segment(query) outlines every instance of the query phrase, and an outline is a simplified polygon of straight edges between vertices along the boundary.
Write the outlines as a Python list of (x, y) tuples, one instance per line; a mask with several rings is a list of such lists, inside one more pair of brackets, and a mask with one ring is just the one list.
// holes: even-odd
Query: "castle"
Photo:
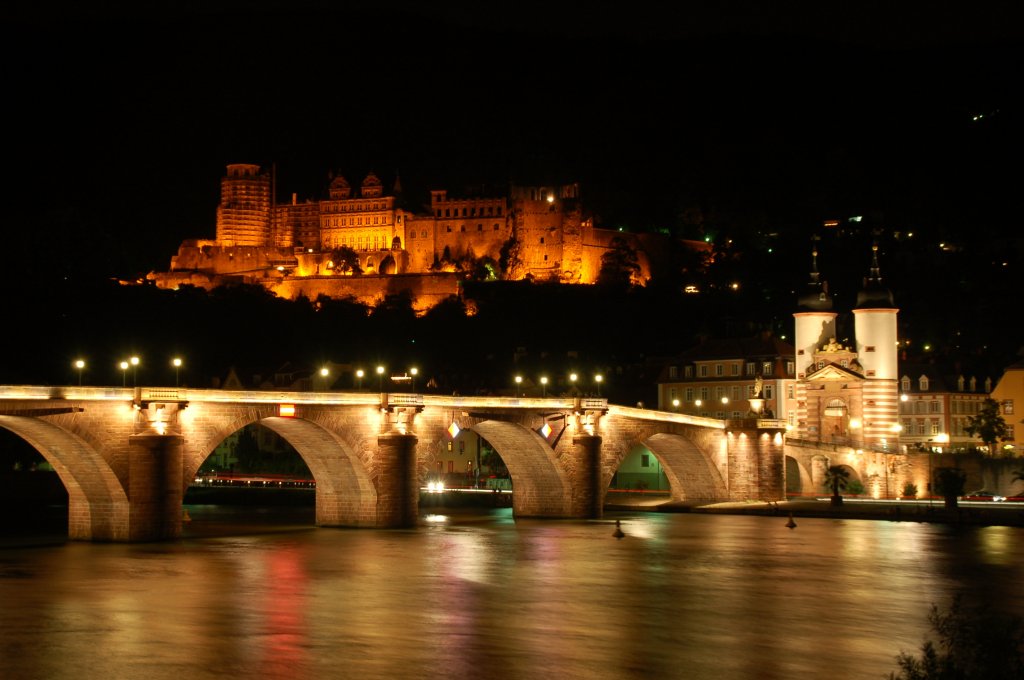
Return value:
[(485, 267), (486, 277), (586, 284), (597, 281), (603, 255), (621, 242), (636, 252), (639, 269), (633, 283), (645, 284), (651, 273), (644, 237), (595, 227), (592, 219), (584, 213), (578, 183), (555, 186), (510, 186), (507, 191), (483, 195), (456, 196), (443, 189), (430, 191), (429, 205), (417, 210), (406, 205), (398, 179), (389, 192), (375, 173), (369, 173), (356, 190), (343, 176), (332, 177), (326, 199), (299, 202), (295, 193), (289, 203), (276, 203), (273, 174), (254, 164), (230, 164), (222, 180), (214, 240), (188, 240), (181, 244), (168, 272), (152, 273), (147, 277), (159, 287), (174, 288), (187, 284), (209, 289), (230, 282), (259, 283), (283, 298), (350, 297), (371, 305), (392, 293), (409, 292), (419, 312), (459, 292), (459, 282), (467, 269)]

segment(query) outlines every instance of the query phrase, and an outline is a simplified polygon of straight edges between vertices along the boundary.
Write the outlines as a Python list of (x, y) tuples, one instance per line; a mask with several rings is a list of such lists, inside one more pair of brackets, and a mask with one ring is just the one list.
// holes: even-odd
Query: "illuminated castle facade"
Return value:
[(808, 440), (859, 443), (892, 450), (898, 450), (900, 434), (898, 388), (897, 308), (893, 304), (892, 293), (882, 286), (875, 245), (873, 250), (871, 272), (857, 296), (856, 306), (853, 310), (854, 341), (847, 345), (837, 342), (836, 313), (825, 283), (820, 280), (815, 251), (810, 283), (806, 294), (800, 297), (795, 318), (796, 377), (795, 388), (795, 426), (792, 436)]
[[(600, 270), (601, 258), (618, 236), (637, 252), (640, 273), (636, 283), (645, 283), (650, 270), (643, 243), (628, 234), (596, 228), (584, 214), (579, 185), (512, 187), (501, 195), (453, 196), (446, 190), (431, 190), (429, 206), (417, 211), (405, 207), (398, 180), (389, 192), (377, 176), (370, 172), (356, 189), (341, 175), (331, 179), (327, 199), (299, 202), (293, 193), (290, 203), (275, 203), (273, 177), (256, 164), (231, 164), (221, 182), (221, 196), (216, 215), (216, 239), (185, 241), (172, 259), (170, 272), (149, 274), (158, 286), (173, 288), (185, 283), (210, 288), (232, 280), (262, 284), (283, 297), (350, 296), (371, 302), (398, 290), (410, 290), (421, 309), (457, 291), (459, 265), (488, 259), (507, 264), (503, 277), (514, 280), (529, 278), (567, 283), (594, 283)], [(336, 260), (340, 248), (356, 252), (361, 276), (353, 276), (352, 268)]]

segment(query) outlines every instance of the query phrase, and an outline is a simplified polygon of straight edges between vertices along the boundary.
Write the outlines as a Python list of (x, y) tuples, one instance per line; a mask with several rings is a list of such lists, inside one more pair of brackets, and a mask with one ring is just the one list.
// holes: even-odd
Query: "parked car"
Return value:
[(968, 501), (989, 501), (998, 502), (1005, 501), (1006, 497), (987, 490), (978, 490), (965, 495), (961, 497), (961, 500)]

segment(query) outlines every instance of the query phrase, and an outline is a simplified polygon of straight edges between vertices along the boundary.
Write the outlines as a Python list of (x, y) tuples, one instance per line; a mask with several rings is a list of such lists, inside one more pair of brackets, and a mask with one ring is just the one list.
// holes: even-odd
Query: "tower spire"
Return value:
[(892, 292), (883, 286), (878, 259), (878, 253), (879, 247), (876, 239), (872, 244), (872, 258), (869, 276), (865, 278), (863, 286), (857, 297), (857, 308), (870, 307), (894, 307)]
[(827, 282), (821, 281), (817, 260), (818, 252), (816, 244), (818, 237), (814, 236), (812, 240), (812, 263), (809, 282), (805, 294), (801, 296), (798, 301), (799, 308), (805, 310), (825, 311), (832, 308), (832, 300), (828, 292)]

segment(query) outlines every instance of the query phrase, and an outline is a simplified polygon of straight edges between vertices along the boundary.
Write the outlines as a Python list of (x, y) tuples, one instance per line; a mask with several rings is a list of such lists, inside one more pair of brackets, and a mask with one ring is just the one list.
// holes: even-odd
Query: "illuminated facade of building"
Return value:
[(854, 343), (845, 345), (837, 341), (836, 316), (831, 297), (817, 270), (817, 252), (813, 254), (813, 266), (807, 292), (799, 298), (795, 319), (796, 373), (795, 395), (796, 403), (795, 421), (791, 436), (806, 440), (832, 442), (894, 450), (899, 447), (900, 435), (898, 385), (897, 309), (894, 305), (892, 295), (882, 284), (875, 245), (873, 249), (871, 271), (858, 295), (854, 315)]
[(750, 399), (755, 398), (758, 389), (764, 402), (758, 415), (767, 418), (786, 419), (792, 411), (794, 376), (794, 349), (792, 345), (769, 335), (754, 338), (709, 340), (681, 354), (663, 369), (658, 381), (658, 409), (698, 416), (725, 419), (747, 418), (751, 413)]
[(1015, 455), (1020, 456), (1024, 451), (1024, 422), (1020, 410), (1024, 405), (1024, 360), (1007, 367), (992, 391), (991, 398), (997, 401), (1000, 406), (1000, 413), (1010, 429), (1011, 438), (1004, 442), (1000, 442), (1002, 446), (1011, 446)]
[[(184, 283), (210, 288), (230, 280), (262, 284), (283, 297), (349, 296), (378, 299), (386, 292), (395, 292), (396, 282), (381, 282), (379, 277), (400, 277), (415, 297), (442, 298), (457, 291), (457, 277), (450, 275), (461, 267), (481, 262), (508, 262), (502, 277), (587, 284), (597, 281), (603, 256), (618, 236), (636, 251), (640, 272), (636, 283), (644, 284), (651, 274), (644, 242), (628, 234), (596, 228), (584, 212), (578, 184), (551, 186), (512, 186), (501, 195), (456, 196), (445, 190), (431, 190), (429, 206), (416, 212), (405, 207), (399, 182), (388, 192), (374, 172), (367, 175), (356, 189), (342, 176), (332, 178), (327, 199), (299, 202), (295, 194), (287, 204), (274, 203), (274, 177), (256, 164), (231, 164), (221, 182), (221, 197), (216, 214), (216, 239), (184, 241), (171, 261), (170, 271), (148, 276), (160, 287), (175, 288)], [(351, 265), (338, 261), (339, 248), (355, 251), (361, 276), (353, 276)]]
[(935, 364), (916, 364), (900, 363), (900, 440), (908, 449), (931, 450), (938, 452), (962, 452), (985, 447), (980, 439), (964, 432), (970, 418), (977, 415), (992, 389), (992, 380), (954, 371), (944, 371)]

